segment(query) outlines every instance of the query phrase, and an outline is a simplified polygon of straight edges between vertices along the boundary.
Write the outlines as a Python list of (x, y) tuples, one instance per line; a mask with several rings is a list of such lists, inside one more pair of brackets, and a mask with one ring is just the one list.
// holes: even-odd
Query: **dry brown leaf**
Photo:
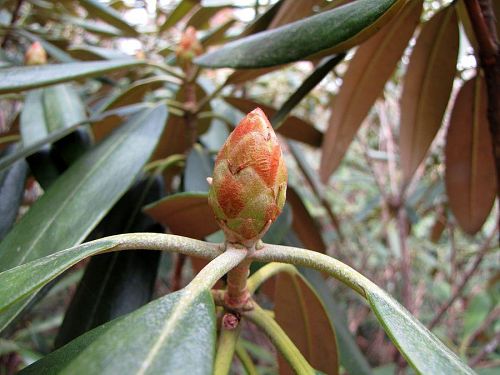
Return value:
[(298, 194), (293, 187), (288, 186), (287, 191), (287, 200), (291, 205), (293, 213), (293, 220), (292, 225), (293, 229), (304, 246), (309, 249), (324, 253), (326, 250), (326, 246), (322, 238), (320, 228), (309, 212)]
[(446, 166), (445, 183), (450, 207), (460, 226), (464, 231), (472, 235), (479, 231), (490, 213), (496, 196), (496, 171), (493, 154), (491, 136), (488, 129), (486, 84), (480, 75), (464, 83), (456, 99), (450, 119), (445, 148)]
[(384, 88), (386, 82), (392, 74), (419, 22), (423, 0), (417, 0), (408, 3), (398, 16), (392, 20), (370, 39), (359, 47), (343, 78), (343, 83), (339, 93), (332, 103), (332, 113), (324, 140), (320, 171), (321, 179), (325, 182), (339, 165), (355, 135), (369, 111)]
[[(185, 118), (170, 113), (165, 127), (151, 160), (155, 160), (162, 159), (174, 154), (182, 154), (192, 146), (193, 140), (187, 126)], [(198, 134), (202, 134), (208, 130), (212, 119), (208, 117), (203, 119), (197, 120), (197, 130)], [(175, 100), (182, 103), (186, 103), (186, 87), (185, 85), (179, 88)], [(204, 98), (206, 94), (201, 86), (196, 85), (196, 96), (197, 100)], [(210, 103), (206, 103), (202, 108), (202, 112), (211, 112), (211, 107)]]
[[(288, 138), (308, 144), (315, 147), (319, 147), (322, 142), (323, 134), (308, 122), (295, 116), (289, 116), (285, 121), (282, 126), (277, 129), (278, 133)], [(247, 113), (259, 106), (266, 114), (270, 118), (274, 116), (277, 110), (270, 106), (247, 99), (232, 97), (224, 97), (223, 99), (229, 104), (236, 108), (244, 113)]]
[(450, 96), (456, 71), (456, 66), (459, 44), (458, 22), (455, 7), (449, 6), (435, 15), (432, 19), (423, 25), (410, 59), (407, 73), (405, 77), (401, 101), (401, 118), (400, 141), (401, 164), (405, 183), (410, 181), (417, 168), (424, 158), (433, 140), (441, 125)]
[(180, 193), (175, 195), (169, 196), (144, 208), (144, 212), (169, 229), (171, 233), (184, 236), (201, 239), (218, 230), (219, 227), (208, 204), (207, 194), (189, 193)]
[[(287, 273), (280, 273), (277, 277), (275, 288), (275, 319), (284, 330), (311, 365), (315, 369), (330, 375), (337, 375), (339, 370), (339, 362), (335, 332), (321, 301), (312, 288), (300, 275), (291, 275)], [(279, 355), (279, 369), (281, 375), (294, 373), (284, 358)]]

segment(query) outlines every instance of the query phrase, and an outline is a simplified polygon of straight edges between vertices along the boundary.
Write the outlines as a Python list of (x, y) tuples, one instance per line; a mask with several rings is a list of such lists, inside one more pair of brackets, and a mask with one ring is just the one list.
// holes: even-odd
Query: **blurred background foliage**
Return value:
[[(399, 300), (456, 353), (482, 374), (499, 373), (500, 312), (497, 177), (490, 130), (486, 116), (487, 96), (480, 61), (480, 48), (464, 2), (411, 0), (394, 20), (361, 44), (334, 58), (313, 58), (284, 65), (245, 70), (199, 68), (196, 57), (246, 35), (275, 28), (352, 1), (235, 0), (93, 1), (3, 0), (0, 12), (1, 68), (30, 64), (28, 50), (42, 47), (48, 63), (115, 62), (117, 69), (92, 66), (93, 74), (81, 74), (76, 81), (27, 91), (5, 89), (0, 99), (0, 149), (2, 153), (0, 239), (5, 237), (13, 224), (79, 158), (111, 134), (128, 118), (154, 103), (169, 107), (166, 123), (156, 125), (162, 135), (148, 163), (135, 169), (122, 188), (81, 235), (89, 240), (112, 234), (140, 231), (164, 231), (217, 242), (222, 240), (206, 203), (207, 179), (211, 174), (215, 153), (245, 113), (260, 105), (280, 133), (289, 171), (289, 190), (286, 209), (265, 238), (266, 242), (302, 246), (334, 256), (361, 272)], [(138, 252), (102, 255), (76, 265), (25, 310), (21, 317), (5, 325), (0, 338), (0, 375), (13, 373), (88, 330), (140, 306), (153, 298), (183, 287), (201, 267), (200, 260)], [(317, 289), (334, 324), (340, 348), (342, 372), (382, 374), (409, 371), (368, 308), (345, 287), (308, 273), (304, 274)], [(278, 372), (273, 346), (250, 325), (245, 330), (242, 345), (256, 365), (259, 374)], [(272, 306), (273, 293), (263, 291), (262, 300)], [(209, 54), (201, 57), (200, 64), (210, 66)], [(235, 362), (234, 373), (243, 373), (242, 364)], [(127, 69), (129, 62), (146, 61)], [(290, 102), (293, 93), (299, 100)]]

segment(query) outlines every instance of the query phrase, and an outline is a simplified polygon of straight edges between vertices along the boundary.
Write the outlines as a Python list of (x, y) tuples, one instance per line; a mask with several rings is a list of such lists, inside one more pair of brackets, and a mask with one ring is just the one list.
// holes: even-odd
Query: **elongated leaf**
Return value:
[(372, 288), (366, 291), (366, 297), (372, 309), (392, 341), (411, 365), (421, 374), (467, 374), (471, 375), (476, 374), (466, 365), (435, 336), (396, 301), (379, 288)]
[[(0, 244), (0, 269), (4, 270), (31, 260), (36, 259), (76, 244), (84, 238), (125, 191), (148, 159), (162, 129), (157, 125), (163, 123), (167, 114), (164, 106), (144, 111), (130, 119), (128, 123), (92, 151), (87, 154), (71, 167), (32, 207), (19, 223)], [(12, 248), (19, 249), (19, 251), (7, 251)], [(81, 213), (85, 208), (85, 214)]]
[(293, 221), (292, 223), (293, 229), (304, 246), (310, 249), (324, 253), (326, 250), (326, 246), (321, 235), (321, 229), (319, 226), (310, 214), (300, 197), (293, 187), (289, 185), (287, 189), (287, 200), (291, 205), (293, 213)]
[(99, 22), (95, 22), (90, 20), (73, 17), (65, 17), (61, 20), (66, 23), (73, 24), (80, 27), (89, 32), (104, 37), (118, 37), (123, 36), (123, 33), (118, 29), (108, 24), (103, 23)]
[[(28, 165), (24, 160), (20, 160), (13, 165), (7, 170), (0, 172), (0, 212), (2, 213), (0, 216), (0, 241), (4, 238), (14, 223), (18, 214), (19, 206), (21, 205), (24, 193), (24, 188), (28, 170)], [(2, 155), (15, 151), (15, 146), (11, 146), (0, 153)]]
[(286, 101), (271, 119), (271, 123), (274, 128), (279, 128), (291, 112), (312, 89), (316, 87), (330, 71), (344, 59), (345, 54), (341, 54), (330, 58), (324, 59), (307, 78)]
[[(278, 323), (285, 331), (311, 365), (316, 369), (326, 374), (339, 374), (339, 366), (335, 331), (322, 302), (307, 281), (299, 274), (293, 275), (286, 273), (280, 273), (277, 278), (274, 301), (275, 318)], [(280, 374), (294, 374), (284, 359), (280, 355), (279, 360)]]
[[(137, 81), (126, 89), (118, 93), (113, 95), (99, 107), (98, 112), (102, 113), (102, 112), (111, 110), (119, 107), (123, 107), (137, 103), (142, 100), (145, 95), (149, 92), (163, 86), (167, 82), (177, 81), (167, 76), (163, 76), (161, 77), (152, 77)], [(103, 139), (113, 131), (116, 127), (120, 125), (120, 121), (102, 121), (94, 124), (92, 127), (92, 131), (96, 140), (99, 141)]]
[(122, 318), (100, 327), (79, 338), (24, 370), (21, 374), (48, 374), (56, 372), (60, 374), (157, 374), (161, 373), (172, 374), (186, 371), (191, 374), (212, 374), (213, 361), (215, 352), (215, 311), (213, 301), (209, 291), (203, 290), (192, 297), (182, 291), (165, 296)]
[(79, 45), (71, 47), (69, 50), (68, 48), (68, 53), (75, 58), (79, 60), (89, 61), (102, 60), (108, 60), (123, 59), (128, 57), (127, 55), (120, 51), (112, 49), (87, 45)]
[(475, 374), (472, 370), (464, 363), (434, 335), (393, 298), (372, 282), (348, 266), (326, 255), (298, 248), (268, 245), (264, 250), (254, 256), (255, 261), (268, 261), (292, 263), (296, 265), (304, 266), (328, 273), (354, 290), (366, 299), (386, 332), (403, 355), (419, 374)]
[[(55, 341), (55, 348), (60, 347), (89, 330), (125, 314), (133, 311), (150, 301), (153, 293), (161, 252), (138, 250), (117, 252), (92, 257), (89, 263), (67, 310)], [(162, 177), (158, 176), (153, 179), (145, 178), (136, 183), (117, 203), (96, 228), (98, 235), (106, 236), (123, 233), (146, 232), (163, 232), (163, 228), (141, 212), (141, 206), (161, 198), (164, 190)]]
[(86, 9), (90, 17), (96, 17), (121, 30), (127, 35), (131, 36), (135, 36), (138, 34), (134, 27), (129, 24), (123, 20), (123, 16), (114, 9), (109, 7), (101, 2), (97, 0), (79, 0), (80, 5)]
[(157, 221), (168, 227), (173, 234), (177, 234), (195, 238), (202, 238), (218, 230), (219, 227), (208, 204), (208, 193), (179, 193), (167, 197), (159, 201), (145, 207), (144, 211)]
[[(308, 144), (312, 146), (319, 147), (322, 141), (322, 133), (306, 121), (294, 116), (288, 116), (281, 126), (277, 130), (279, 133), (288, 138), (300, 141)], [(265, 112), (268, 117), (274, 117), (277, 112), (277, 110), (267, 105), (247, 99), (232, 97), (224, 97), (223, 99), (228, 103), (244, 113), (248, 113), (257, 107), (259, 107)]]
[(405, 77), (401, 101), (401, 122), (400, 139), (401, 165), (406, 183), (410, 180), (418, 166), (424, 158), (441, 124), (449, 99), (455, 75), (459, 43), (458, 24), (457, 15), (453, 6), (449, 6), (434, 16), (431, 20), (424, 24), (411, 56), (408, 71)]
[(456, 98), (450, 120), (445, 146), (446, 166), (445, 183), (450, 207), (459, 224), (463, 230), (472, 235), (479, 231), (491, 211), (496, 195), (496, 179), (495, 166), (490, 133), (488, 128), (487, 109), (487, 93), (484, 78), (479, 75), (464, 84)]
[(191, 26), (198, 30), (206, 29), (209, 25), (209, 20), (216, 14), (221, 10), (225, 8), (224, 6), (202, 6), (187, 20), (186, 27)]
[(12, 92), (17, 92), (25, 90), (88, 77), (93, 77), (107, 73), (116, 70), (145, 65), (145, 62), (132, 59), (123, 59), (111, 61), (82, 62), (21, 67), (16, 67), (0, 69), (0, 94)]
[(401, 13), (387, 24), (376, 34), (358, 48), (343, 78), (343, 82), (339, 92), (332, 102), (332, 113), (323, 143), (320, 173), (323, 181), (327, 181), (332, 172), (337, 168), (364, 119), (382, 91), (386, 82), (392, 74), (419, 22), (423, 0), (415, 0), (407, 3)]
[(70, 84), (62, 84), (49, 87), (43, 89), (43, 102), (45, 114), (44, 115), (49, 132), (66, 128), (74, 124), (86, 121), (85, 108), (79, 96)]
[(185, 16), (189, 13), (194, 6), (199, 4), (200, 0), (181, 0), (160, 28), (160, 32), (163, 32), (172, 27)]
[(346, 313), (343, 312), (336, 302), (329, 287), (328, 287), (320, 273), (310, 269), (304, 268), (301, 272), (310, 284), (311, 284), (323, 303), (330, 320), (334, 325), (341, 365), (346, 369), (349, 374), (364, 375), (371, 375), (372, 373), (369, 363), (358, 346), (354, 337), (348, 329), (347, 318)]
[[(162, 106), (144, 111), (136, 115), (104, 142), (80, 159), (54, 183), (10, 232), (0, 244), (0, 270), (5, 270), (74, 245), (82, 241), (126, 190), (149, 158), (154, 148), (166, 117), (166, 108)], [(27, 302), (19, 303), (9, 311), (0, 316), (0, 331), (16, 316)]]
[(39, 42), (50, 56), (62, 63), (70, 63), (75, 61), (70, 55), (63, 50), (57, 46), (51, 43), (42, 37), (23, 29), (20, 29), (15, 32), (33, 42)]
[(400, 0), (359, 0), (353, 3), (268, 31), (253, 35), (230, 43), (218, 50), (201, 56), (195, 60), (196, 64), (213, 68), (227, 67), (238, 68), (260, 68), (283, 64), (299, 60), (319, 53), (330, 54), (345, 51), (365, 40), (391, 19), (405, 2)]
[(9, 269), (0, 273), (0, 279), (2, 287), (0, 289), (0, 313), (3, 314), (16, 303), (24, 300), (73, 265), (89, 256), (111, 250), (118, 242), (110, 240), (101, 240), (94, 243), (86, 244), (53, 253), (45, 257), (31, 261)]

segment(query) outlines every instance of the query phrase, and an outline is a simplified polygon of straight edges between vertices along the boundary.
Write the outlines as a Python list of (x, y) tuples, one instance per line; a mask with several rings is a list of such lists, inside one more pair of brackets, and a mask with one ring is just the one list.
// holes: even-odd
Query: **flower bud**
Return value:
[(215, 217), (221, 228), (225, 233), (227, 241), (241, 244), (247, 247), (252, 247), (265, 233), (281, 212), (286, 199), (287, 170), (278, 140), (265, 114), (261, 109), (257, 108), (248, 114), (238, 125), (228, 138), (219, 153), (216, 160), (208, 199)]
[(193, 59), (197, 56), (202, 54), (203, 48), (196, 36), (196, 30), (193, 26), (189, 26), (182, 35), (179, 43), (176, 50), (176, 55), (178, 62), (181, 67), (186, 70), (190, 66)]
[(33, 43), (32, 43), (30, 47), (28, 49), (25, 54), (25, 63), (28, 65), (42, 65), (47, 63), (47, 55), (45, 50), (41, 44), (41, 43), (37, 41)]

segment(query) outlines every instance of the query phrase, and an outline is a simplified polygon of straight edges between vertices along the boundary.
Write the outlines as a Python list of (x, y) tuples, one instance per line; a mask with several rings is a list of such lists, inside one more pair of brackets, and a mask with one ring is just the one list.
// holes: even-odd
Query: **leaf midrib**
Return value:
[(47, 220), (46, 224), (32, 242), (32, 243), (25, 252), (24, 256), (20, 258), (17, 264), (23, 264), (24, 262), (31, 253), (40, 239), (46, 232), (60, 214), (62, 210), (66, 208), (72, 200), (73, 197), (77, 194), (84, 183), (91, 177), (116, 149), (124, 143), (124, 141), (136, 127), (138, 123), (148, 116), (154, 109), (146, 110), (144, 115), (139, 117), (132, 127), (130, 125), (130, 130), (124, 133), (122, 137), (114, 143), (97, 163), (92, 167), (87, 175), (82, 179), (80, 181), (71, 192), (69, 196), (63, 202), (56, 211), (51, 219)]

